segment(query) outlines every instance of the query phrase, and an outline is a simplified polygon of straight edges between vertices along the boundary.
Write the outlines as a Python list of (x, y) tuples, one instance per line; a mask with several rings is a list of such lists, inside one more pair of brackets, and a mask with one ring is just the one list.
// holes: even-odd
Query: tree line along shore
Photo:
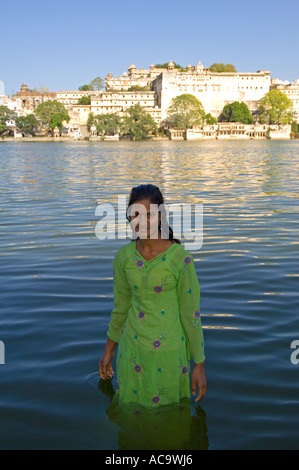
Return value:
[[(158, 127), (152, 116), (139, 104), (129, 107), (121, 117), (117, 113), (101, 114), (89, 114), (85, 135), (77, 133), (76, 140), (132, 140), (136, 141), (150, 139), (159, 140), (173, 138), (178, 132), (180, 137), (186, 139), (192, 129), (206, 130), (205, 137), (219, 137), (218, 127), (225, 123), (235, 123), (254, 126), (263, 125), (267, 127), (268, 131), (275, 130), (281, 126), (289, 126), (290, 130), (289, 134), (290, 138), (298, 138), (299, 126), (292, 118), (292, 102), (284, 93), (278, 90), (271, 90), (261, 99), (258, 109), (255, 113), (251, 113), (246, 104), (238, 101), (225, 105), (220, 116), (217, 121), (211, 114), (206, 114), (202, 103), (194, 96), (190, 94), (181, 94), (172, 99), (167, 112), (167, 116)], [(0, 106), (0, 140), (5, 141), (17, 140), (36, 141), (60, 140), (67, 141), (72, 140), (64, 134), (64, 126), (71, 120), (64, 105), (56, 101), (47, 101), (38, 105), (34, 112), (25, 116), (20, 116), (5, 106)], [(15, 129), (17, 129), (20, 137), (15, 137)], [(239, 135), (245, 135), (241, 131)], [(237, 132), (232, 135), (238, 136)]]

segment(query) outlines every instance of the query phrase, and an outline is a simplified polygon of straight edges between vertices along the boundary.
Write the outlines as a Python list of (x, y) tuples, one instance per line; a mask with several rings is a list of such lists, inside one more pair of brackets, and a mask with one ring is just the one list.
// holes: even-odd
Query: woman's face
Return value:
[(153, 204), (148, 200), (142, 200), (136, 202), (130, 207), (128, 215), (130, 216), (130, 221), (133, 228), (140, 238), (144, 239), (148, 238), (153, 239), (157, 239), (159, 234), (159, 230), (158, 226), (161, 215), (157, 204)]

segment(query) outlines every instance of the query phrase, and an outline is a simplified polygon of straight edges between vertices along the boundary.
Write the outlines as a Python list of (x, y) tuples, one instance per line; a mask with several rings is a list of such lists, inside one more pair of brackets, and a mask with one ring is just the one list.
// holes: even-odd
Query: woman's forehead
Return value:
[(143, 200), (139, 201), (136, 201), (133, 205), (134, 208), (135, 204), (137, 208), (139, 204), (143, 206), (148, 210), (158, 210), (159, 205), (157, 204), (152, 203), (150, 200)]

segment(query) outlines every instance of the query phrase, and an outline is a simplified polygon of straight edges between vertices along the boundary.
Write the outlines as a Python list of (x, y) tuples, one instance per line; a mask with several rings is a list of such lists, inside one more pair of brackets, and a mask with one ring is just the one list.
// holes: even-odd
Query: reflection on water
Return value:
[[(0, 143), (0, 229), (1, 291), (0, 339), (5, 344), (6, 364), (0, 366), (0, 448), (87, 448), (100, 449), (137, 448), (140, 444), (131, 431), (135, 427), (142, 436), (141, 441), (154, 443), (155, 434), (143, 434), (142, 422), (151, 419), (138, 414), (129, 419), (117, 413), (113, 402), (99, 389), (97, 365), (105, 345), (107, 328), (113, 306), (112, 263), (116, 250), (129, 241), (122, 239), (100, 241), (94, 233), (98, 218), (94, 212), (100, 203), (111, 203), (116, 208), (120, 194), (128, 197), (132, 187), (142, 183), (155, 183), (162, 190), (167, 204), (182, 203), (203, 203), (203, 246), (199, 251), (191, 249), (201, 289), (201, 310), (205, 339), (208, 392), (198, 408), (194, 403), (170, 417), (174, 429), (180, 416), (192, 447), (215, 449), (226, 448), (298, 448), (299, 388), (298, 367), (290, 362), (290, 343), (298, 338), (298, 284), (299, 140), (289, 141), (256, 141), (156, 142)], [(169, 431), (173, 445), (185, 446), (180, 436)], [(169, 418), (161, 423), (157, 416), (156, 430), (163, 429)]]
[(110, 398), (111, 402), (109, 407), (106, 411), (108, 417), (110, 421), (118, 425), (120, 429), (118, 436), (118, 440), (119, 450), (190, 450), (206, 450), (209, 446), (205, 411), (198, 405), (196, 408), (196, 416), (192, 416), (190, 404), (189, 400), (182, 400), (179, 406), (170, 405), (161, 407), (157, 410), (151, 410), (141, 406), (131, 405), (119, 405), (118, 400), (110, 380), (99, 380), (99, 389)]

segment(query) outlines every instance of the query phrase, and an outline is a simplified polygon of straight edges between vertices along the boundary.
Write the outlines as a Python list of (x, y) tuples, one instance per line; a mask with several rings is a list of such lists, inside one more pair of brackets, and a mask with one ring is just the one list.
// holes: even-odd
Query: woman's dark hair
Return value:
[[(127, 209), (127, 220), (131, 221), (130, 220), (130, 216), (128, 214), (128, 210), (130, 206), (134, 204), (143, 200), (150, 200), (151, 204), (157, 204), (160, 208), (163, 217), (165, 217), (164, 219), (169, 231), (169, 235), (168, 238), (176, 243), (181, 244), (180, 240), (173, 238), (173, 230), (168, 224), (165, 214), (164, 198), (159, 188), (152, 184), (143, 184), (136, 187), (133, 187), (131, 191)], [(161, 233), (161, 220), (158, 227)]]

